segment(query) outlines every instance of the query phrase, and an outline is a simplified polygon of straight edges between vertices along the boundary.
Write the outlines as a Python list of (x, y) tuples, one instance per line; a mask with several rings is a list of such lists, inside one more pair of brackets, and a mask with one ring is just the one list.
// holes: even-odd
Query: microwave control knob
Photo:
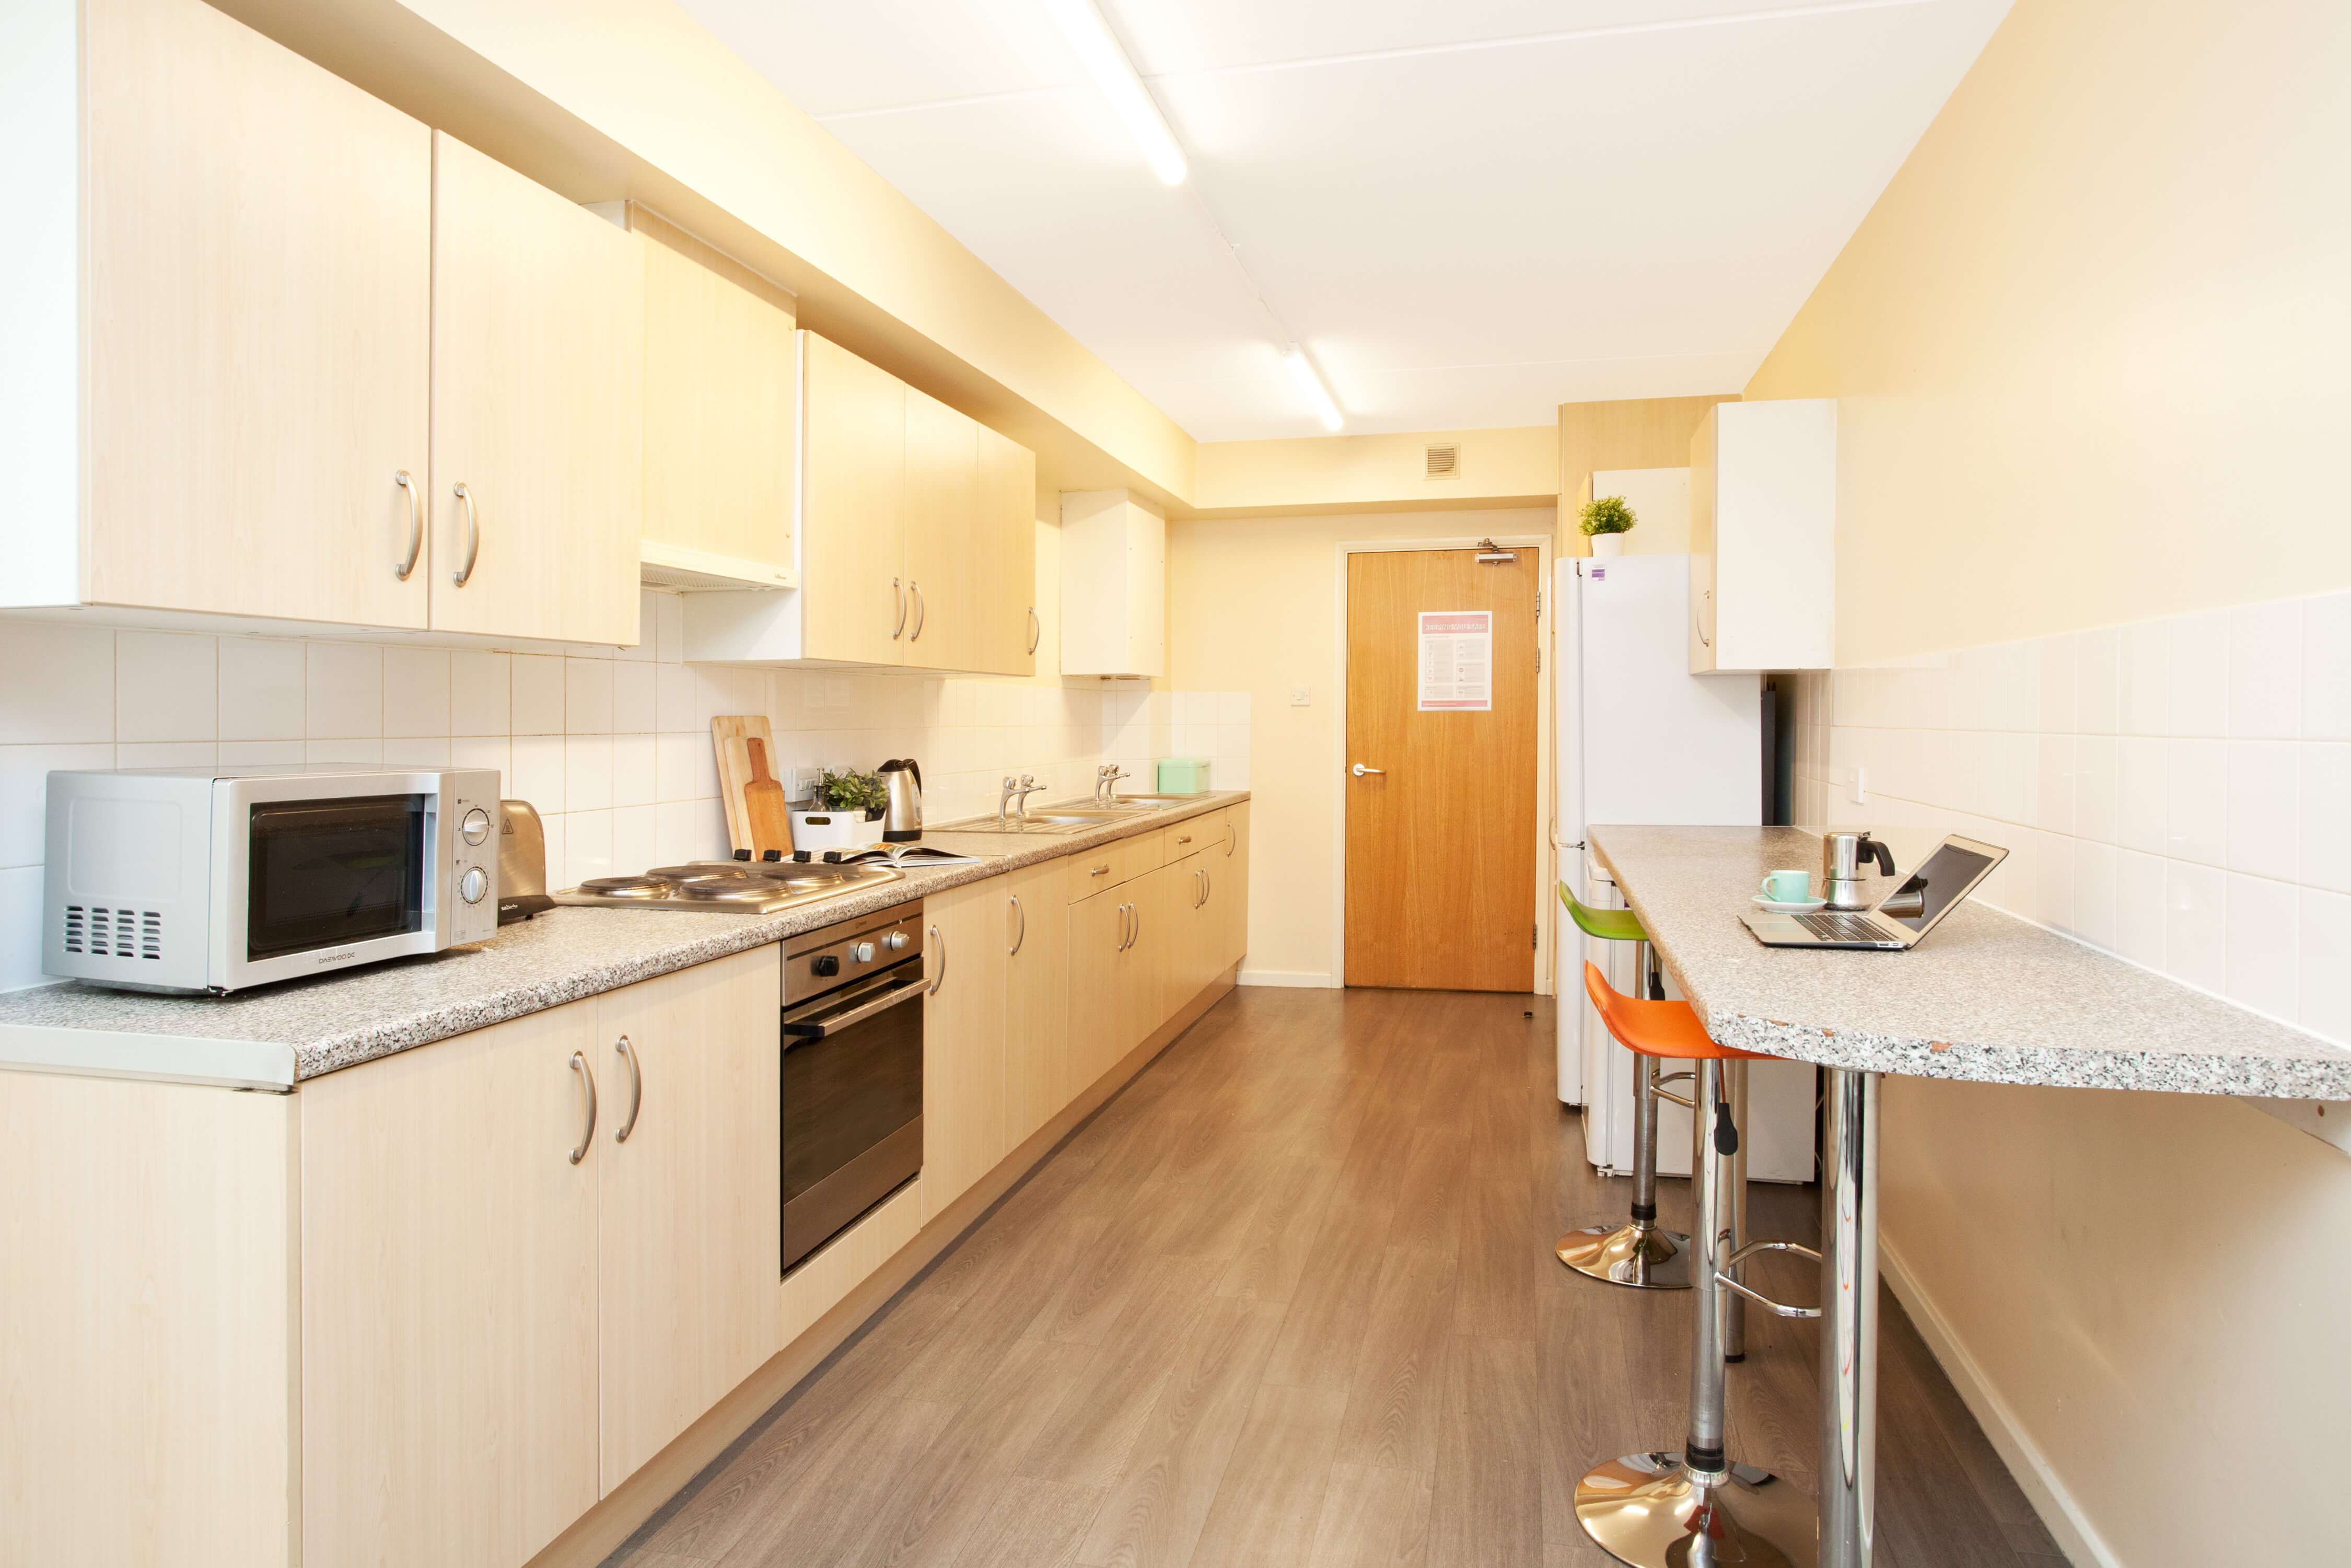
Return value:
[(478, 807), (467, 810), (462, 821), (461, 831), (465, 841), (470, 845), (479, 845), (488, 837), (491, 830), (491, 821), (486, 812)]
[(872, 962), (876, 956), (876, 946), (870, 942), (861, 942), (854, 945), (851, 950), (851, 956), (854, 961), (862, 964)]
[(912, 938), (904, 930), (893, 930), (883, 940), (883, 946), (886, 950), (893, 952), (902, 951), (911, 946)]
[(461, 897), (468, 904), (478, 904), (486, 895), (488, 890), (488, 876), (481, 867), (475, 867), (467, 869), (459, 879), (458, 889)]

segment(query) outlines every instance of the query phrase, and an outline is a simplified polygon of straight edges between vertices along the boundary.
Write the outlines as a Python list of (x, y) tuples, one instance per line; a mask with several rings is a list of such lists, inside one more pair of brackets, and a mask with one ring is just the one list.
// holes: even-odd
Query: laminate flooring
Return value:
[[(1626, 1291), (1570, 1274), (1550, 1254), (1557, 1233), (1625, 1210), (1629, 1183), (1598, 1178), (1583, 1159), (1578, 1115), (1555, 1101), (1551, 1002), (1510, 994), (1247, 989), (1217, 1005), (609, 1560), (607, 1568), (796, 1568), (841, 1564), (1111, 1568), (1505, 1568), (1608, 1563), (1573, 1517), (1574, 1482), (1599, 1459), (1680, 1443), (1692, 1294)], [(1882, 1297), (1877, 1562), (1885, 1568), (2057, 1568), (2063, 1558), (1898, 1306)], [(1813, 1325), (1750, 1313), (1749, 1360), (1729, 1369), (1731, 1452), (1814, 1489), (1817, 1360)], [(1756, 1185), (1750, 1197), (1750, 1233), (1813, 1240), (1818, 1190)], [(1807, 1302), (1818, 1287), (1811, 1266), (1766, 1256), (1761, 1287)], [(1666, 1222), (1687, 1229), (1687, 1182), (1664, 1182)]]

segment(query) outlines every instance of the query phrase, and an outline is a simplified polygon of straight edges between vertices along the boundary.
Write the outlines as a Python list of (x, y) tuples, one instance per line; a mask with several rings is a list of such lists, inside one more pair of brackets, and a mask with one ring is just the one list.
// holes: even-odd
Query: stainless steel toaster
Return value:
[(497, 924), (501, 925), (528, 918), (554, 904), (548, 894), (544, 827), (535, 808), (526, 800), (504, 800), (500, 801)]

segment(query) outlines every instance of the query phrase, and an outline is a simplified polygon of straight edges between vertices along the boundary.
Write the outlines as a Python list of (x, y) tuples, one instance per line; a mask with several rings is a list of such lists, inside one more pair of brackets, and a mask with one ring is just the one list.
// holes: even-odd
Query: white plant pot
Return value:
[(1592, 555), (1596, 558), (1614, 558), (1622, 555), (1625, 538), (1623, 533), (1608, 533), (1588, 536)]
[(885, 822), (880, 815), (869, 818), (862, 811), (807, 810), (794, 810), (789, 812), (793, 847), (797, 851), (819, 852), (829, 849), (858, 849), (880, 843)]

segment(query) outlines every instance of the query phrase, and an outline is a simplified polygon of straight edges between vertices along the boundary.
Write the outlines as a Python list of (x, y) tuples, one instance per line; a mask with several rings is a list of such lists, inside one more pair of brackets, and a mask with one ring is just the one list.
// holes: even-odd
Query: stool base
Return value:
[(1689, 1237), (1630, 1221), (1615, 1227), (1595, 1226), (1567, 1233), (1559, 1239), (1554, 1249), (1562, 1265), (1594, 1279), (1631, 1288), (1656, 1290), (1690, 1290)]
[(1575, 1513), (1588, 1535), (1609, 1554), (1635, 1568), (1698, 1568), (1702, 1564), (1738, 1564), (1741, 1568), (1817, 1568), (1819, 1524), (1815, 1500), (1783, 1479), (1750, 1466), (1734, 1464), (1724, 1474), (1702, 1479), (1683, 1467), (1679, 1452), (1627, 1455), (1600, 1467), (1579, 1481), (1575, 1496)]

